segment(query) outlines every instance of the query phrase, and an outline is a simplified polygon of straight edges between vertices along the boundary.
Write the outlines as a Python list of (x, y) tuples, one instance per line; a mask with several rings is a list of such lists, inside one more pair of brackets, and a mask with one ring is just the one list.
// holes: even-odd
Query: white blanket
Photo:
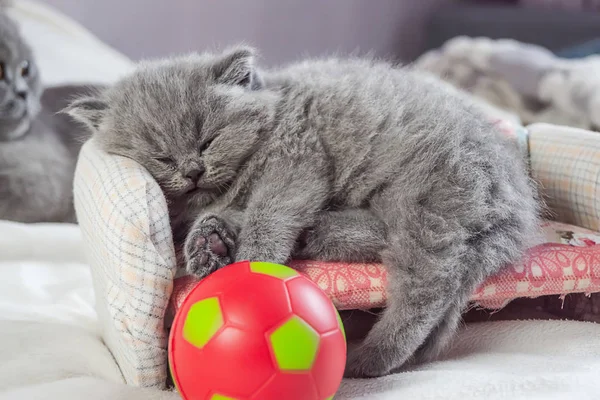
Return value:
[[(148, 390), (124, 386), (118, 367), (99, 337), (90, 272), (82, 253), (80, 232), (76, 226), (55, 224), (25, 225), (0, 221), (0, 399), (127, 400), (179, 400), (177, 393)], [(336, 399), (390, 399), (487, 399), (599, 399), (598, 378), (600, 374), (600, 324), (552, 321), (523, 321), (476, 324), (463, 329), (447, 359), (416, 371), (373, 380), (344, 382)], [(12, 13), (23, 24), (25, 33), (37, 52), (47, 85), (75, 82), (111, 82), (132, 68), (129, 61), (100, 42), (76, 24), (44, 6), (25, 0), (20, 0)]]
[[(72, 225), (51, 224), (27, 225), (0, 221), (0, 368), (0, 399), (43, 399), (94, 400), (117, 399), (137, 400), (160, 399), (178, 399), (178, 394), (129, 387), (123, 384), (117, 365), (97, 334), (91, 277), (82, 255), (79, 229)], [(431, 364), (416, 371), (379, 379), (344, 381), (337, 398), (346, 400), (371, 399), (439, 399), (449, 400), (487, 399), (599, 399), (597, 378), (600, 374), (600, 324), (559, 321), (523, 321), (473, 324), (461, 330), (455, 345), (443, 361)]]

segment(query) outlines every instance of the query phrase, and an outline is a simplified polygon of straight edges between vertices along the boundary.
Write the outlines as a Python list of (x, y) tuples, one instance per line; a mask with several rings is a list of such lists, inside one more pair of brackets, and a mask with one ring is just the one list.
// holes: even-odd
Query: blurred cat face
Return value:
[(251, 63), (252, 52), (247, 49), (240, 49), (220, 55), (198, 55), (177, 59), (143, 64), (131, 77), (125, 79), (98, 97), (82, 99), (73, 103), (68, 112), (97, 131), (96, 137), (108, 152), (132, 158), (144, 166), (160, 185), (169, 200), (186, 200), (202, 205), (211, 201), (228, 188), (247, 158), (254, 150), (261, 132), (271, 119), (269, 95), (258, 90)]
[(22, 136), (28, 131), (31, 119), (39, 112), (39, 100), (42, 90), (40, 80), (31, 50), (22, 40), (15, 24), (4, 15), (0, 14), (0, 141), (17, 139)]

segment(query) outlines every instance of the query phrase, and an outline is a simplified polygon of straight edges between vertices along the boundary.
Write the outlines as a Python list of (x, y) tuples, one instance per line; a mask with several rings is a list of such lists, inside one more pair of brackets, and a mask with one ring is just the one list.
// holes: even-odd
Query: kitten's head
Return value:
[(21, 36), (17, 25), (6, 15), (0, 9), (0, 141), (19, 139), (28, 131), (31, 121), (39, 111), (42, 87), (30, 47), (25, 42)]
[(134, 73), (98, 95), (81, 98), (72, 103), (66, 110), (70, 115), (89, 126), (95, 133), (95, 137), (107, 152), (132, 158), (144, 166), (161, 186), (169, 201), (188, 201), (201, 206), (211, 201), (226, 189), (234, 179), (247, 158), (257, 146), (261, 133), (270, 123), (273, 113), (273, 95), (260, 89), (261, 83), (253, 65), (254, 53), (251, 48), (239, 47), (220, 54), (196, 54), (180, 58), (142, 63)]

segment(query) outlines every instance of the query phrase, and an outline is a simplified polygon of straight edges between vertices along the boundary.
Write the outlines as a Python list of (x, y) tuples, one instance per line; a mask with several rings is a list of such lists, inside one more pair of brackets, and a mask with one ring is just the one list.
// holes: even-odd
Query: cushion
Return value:
[(167, 203), (159, 187), (144, 168), (130, 159), (109, 155), (99, 150), (92, 138), (83, 146), (77, 165), (74, 186), (75, 206), (89, 263), (91, 267), (96, 299), (96, 306), (104, 340), (118, 363), (127, 383), (138, 386), (151, 387), (163, 387), (166, 381), (167, 353), (167, 334), (163, 325), (163, 319), (172, 289), (176, 266), (172, 237), (167, 210)]
[[(165, 327), (176, 306), (193, 282), (188, 278), (179, 281), (169, 308), (177, 267), (166, 202), (158, 185), (144, 168), (132, 160), (103, 153), (93, 139), (83, 146), (76, 170), (74, 190), (75, 205), (87, 254), (91, 265), (103, 338), (115, 357), (128, 383), (139, 386), (164, 387), (167, 377), (167, 333)], [(598, 233), (572, 225), (548, 224), (545, 228), (548, 235), (547, 243), (533, 249), (522, 262), (508, 268), (489, 280), (473, 294), (472, 300), (484, 307), (497, 308), (517, 297), (600, 291), (600, 248), (596, 244)], [(553, 196), (549, 202), (566, 221), (598, 230), (598, 206), (588, 198), (598, 190), (597, 182), (600, 166), (593, 159), (595, 146), (600, 147), (600, 136), (590, 132), (547, 126), (532, 127), (529, 142), (524, 129), (506, 129), (530, 149), (532, 173), (540, 179)], [(380, 307), (385, 305), (386, 271), (379, 265), (294, 261), (291, 265), (302, 271), (326, 291), (338, 307), (344, 309)], [(536, 151), (554, 151), (554, 157), (539, 156)], [(591, 161), (587, 167), (578, 161), (580, 156)], [(544, 145), (544, 136), (549, 136), (551, 145)], [(568, 140), (562, 140), (559, 133), (563, 129)]]
[[(522, 261), (508, 267), (489, 279), (476, 290), (470, 298), (474, 304), (487, 309), (499, 309), (515, 298), (549, 295), (565, 295), (571, 293), (587, 293), (600, 292), (600, 233), (559, 222), (546, 222), (543, 226), (546, 242), (531, 249)], [(377, 308), (385, 306), (387, 276), (385, 268), (379, 264), (358, 264), (309, 261), (292, 261), (290, 265), (304, 274), (326, 292), (339, 310), (364, 309)], [(188, 293), (199, 282), (196, 278), (185, 276), (175, 280), (175, 287), (171, 300), (169, 315), (173, 315)]]
[(530, 165), (533, 176), (541, 183), (549, 209), (553, 212), (554, 218), (561, 221), (600, 232), (600, 202), (596, 199), (600, 198), (600, 133), (574, 128), (541, 123), (528, 126), (529, 136)]

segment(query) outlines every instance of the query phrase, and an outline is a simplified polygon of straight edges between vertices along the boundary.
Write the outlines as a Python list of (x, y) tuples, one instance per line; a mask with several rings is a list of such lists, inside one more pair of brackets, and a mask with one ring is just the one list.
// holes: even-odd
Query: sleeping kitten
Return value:
[(24, 222), (75, 222), (75, 216), (72, 201), (72, 183), (76, 158), (81, 144), (89, 133), (74, 124), (71, 119), (63, 115), (56, 115), (73, 97), (84, 93), (84, 88), (67, 86), (48, 89), (43, 94), (39, 73), (31, 49), (24, 41), (16, 24), (0, 10), (0, 219)]
[(380, 376), (407, 364), (431, 359), (451, 339), (472, 291), (489, 275), (519, 258), (538, 228), (538, 209), (532, 186), (516, 147), (461, 98), (414, 71), (367, 59), (330, 59), (301, 62), (276, 71), (257, 71), (253, 49), (238, 48), (219, 54), (205, 54), (142, 64), (135, 73), (99, 95), (76, 100), (67, 112), (92, 127), (100, 144), (110, 153), (131, 157), (145, 166), (160, 184), (168, 200), (176, 234), (194, 220), (185, 243), (187, 270), (202, 277), (233, 261), (249, 259), (285, 263), (293, 256), (349, 261), (382, 260), (389, 271), (388, 306), (362, 344), (349, 353), (346, 376)]

